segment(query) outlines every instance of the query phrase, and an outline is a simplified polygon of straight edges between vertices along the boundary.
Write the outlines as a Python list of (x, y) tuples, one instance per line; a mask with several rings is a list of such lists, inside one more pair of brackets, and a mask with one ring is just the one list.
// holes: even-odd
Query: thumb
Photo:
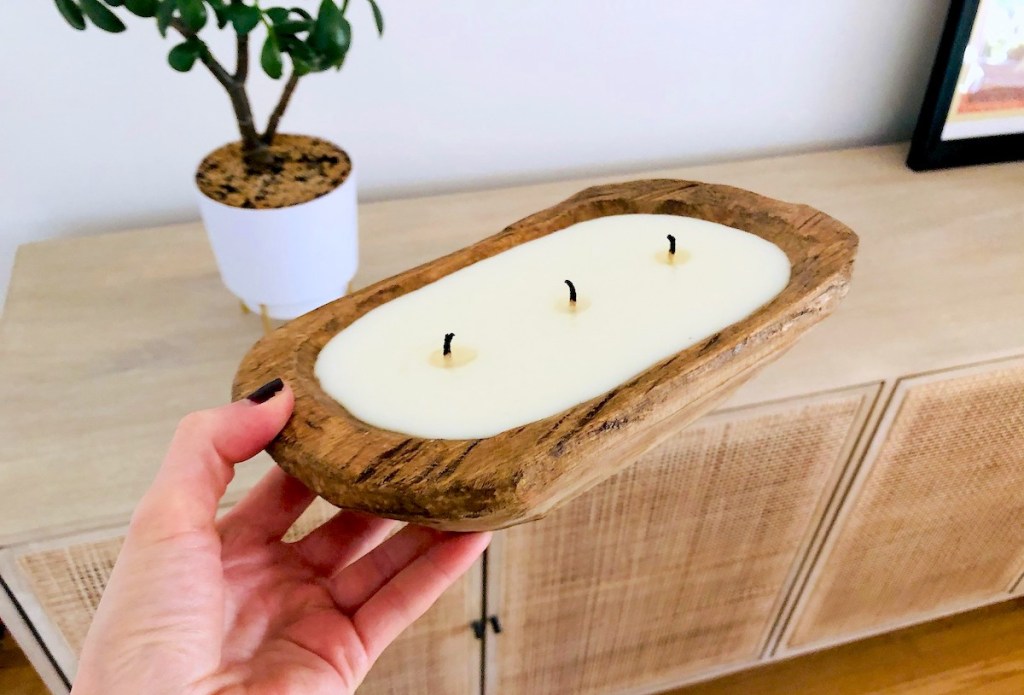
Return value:
[(263, 449), (283, 428), (293, 409), (294, 397), (290, 388), (279, 379), (275, 379), (256, 391), (247, 398), (218, 408), (190, 413), (181, 420), (155, 480), (138, 505), (132, 520), (132, 527), (160, 538), (213, 527), (218, 505), (234, 475), (234, 464), (247, 460)]

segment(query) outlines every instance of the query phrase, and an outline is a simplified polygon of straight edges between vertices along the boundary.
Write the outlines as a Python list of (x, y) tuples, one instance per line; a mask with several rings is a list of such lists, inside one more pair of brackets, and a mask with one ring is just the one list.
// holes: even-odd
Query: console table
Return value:
[[(1024, 176), (1024, 163), (912, 174), (903, 165), (906, 146), (892, 145), (367, 204), (360, 207), (362, 258), (357, 287), (457, 249), (597, 182), (664, 176), (730, 184), (822, 209), (852, 227), (862, 238), (850, 294), (837, 312), (719, 408), (617, 475), (539, 522), (499, 532), (485, 559), (382, 657), (361, 693), (639, 693), (659, 690), (1006, 599), (1024, 591)], [(0, 482), (4, 510), (0, 517), (0, 616), (54, 692), (66, 692), (75, 672), (77, 653), (133, 506), (152, 478), (178, 419), (188, 411), (225, 402), (237, 362), (261, 332), (259, 317), (244, 314), (221, 284), (201, 226), (191, 224), (23, 245), (19, 250), (0, 328)], [(241, 466), (224, 504), (237, 500), (271, 463), (265, 456)], [(319, 502), (292, 531), (299, 534), (333, 512)]]

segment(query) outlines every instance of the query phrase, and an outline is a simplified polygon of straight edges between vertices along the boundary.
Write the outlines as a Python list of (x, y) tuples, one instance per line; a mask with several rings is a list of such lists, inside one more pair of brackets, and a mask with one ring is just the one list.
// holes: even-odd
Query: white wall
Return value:
[[(583, 0), (380, 0), (388, 23), (384, 40), (376, 40), (365, 4), (351, 0), (356, 43), (343, 71), (312, 76), (300, 84), (283, 130), (320, 134), (345, 146), (357, 162), (363, 199), (488, 186), (590, 172), (605, 172), (909, 138), (948, 4), (937, 0), (638, 0), (634, 2)], [(2, 298), (15, 245), (31, 240), (195, 219), (191, 176), (200, 156), (236, 135), (227, 99), (201, 66), (188, 74), (174, 73), (164, 61), (171, 42), (160, 40), (152, 21), (130, 17), (127, 33), (76, 32), (64, 24), (50, 0), (5, 3), (0, 33), (0, 288)], [(264, 79), (253, 86), (256, 107), (265, 116), (279, 87)]]

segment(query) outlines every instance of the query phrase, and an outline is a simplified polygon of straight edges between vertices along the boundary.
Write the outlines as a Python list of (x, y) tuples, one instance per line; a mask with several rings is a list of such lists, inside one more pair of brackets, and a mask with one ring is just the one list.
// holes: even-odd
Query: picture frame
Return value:
[[(1024, 159), (1024, 0), (952, 0), (908, 156), (907, 167), (917, 171)], [(1020, 45), (1015, 45), (1018, 36), (1022, 37)]]

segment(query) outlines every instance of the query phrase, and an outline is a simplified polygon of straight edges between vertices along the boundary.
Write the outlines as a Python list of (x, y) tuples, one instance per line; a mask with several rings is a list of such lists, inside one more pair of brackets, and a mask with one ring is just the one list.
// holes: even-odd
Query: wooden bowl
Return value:
[[(257, 342), (241, 362), (232, 390), (237, 399), (277, 376), (292, 386), (296, 399), (294, 415), (267, 450), (282, 468), (335, 505), (442, 529), (463, 531), (495, 529), (534, 520), (626, 466), (668, 436), (713, 407), (835, 308), (847, 291), (858, 237), (842, 224), (812, 207), (777, 201), (733, 187), (678, 180), (644, 180), (589, 188), (557, 205), (537, 213), (476, 244), (363, 289), (294, 320)], [(674, 214), (709, 220), (748, 231), (780, 246), (793, 265), (789, 283), (776, 298), (749, 317), (659, 363), (619, 387), (554, 416), (481, 440), (422, 439), (376, 428), (358, 420), (322, 391), (312, 371), (320, 349), (337, 333), (369, 310), (480, 260), (577, 223), (597, 217), (630, 213)]]

